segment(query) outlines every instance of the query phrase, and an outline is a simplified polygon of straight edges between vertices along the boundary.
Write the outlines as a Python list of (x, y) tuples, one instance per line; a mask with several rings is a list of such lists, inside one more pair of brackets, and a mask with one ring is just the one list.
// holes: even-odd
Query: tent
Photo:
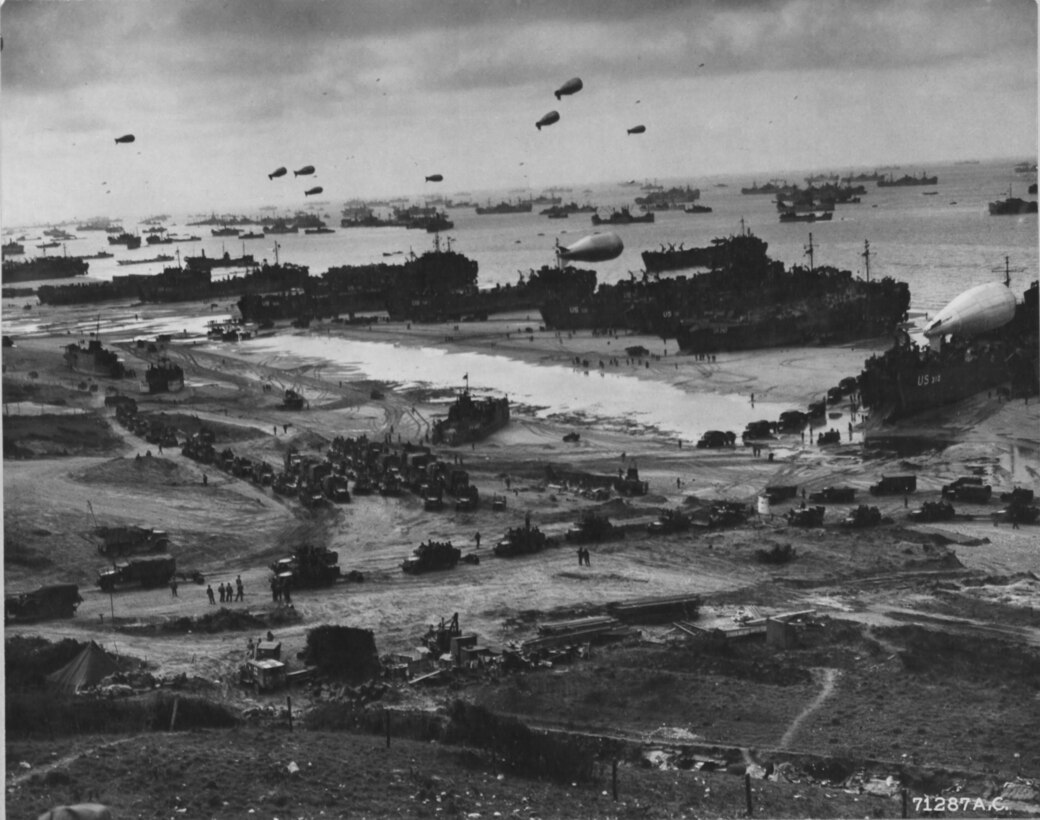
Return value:
[(74, 659), (60, 669), (46, 676), (48, 684), (62, 692), (74, 693), (83, 688), (94, 686), (104, 678), (121, 670), (115, 658), (107, 653), (96, 642), (91, 641)]

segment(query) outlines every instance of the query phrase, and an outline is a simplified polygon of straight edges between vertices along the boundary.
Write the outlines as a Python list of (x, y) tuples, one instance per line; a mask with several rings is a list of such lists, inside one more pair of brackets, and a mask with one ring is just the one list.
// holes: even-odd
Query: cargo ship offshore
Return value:
[(714, 241), (711, 247), (680, 252), (712, 268), (707, 273), (664, 278), (649, 274), (612, 285), (602, 285), (592, 296), (582, 300), (544, 302), (540, 310), (548, 328), (558, 329), (626, 330), (676, 339), (683, 353), (706, 353), (794, 345), (803, 346), (835, 344), (887, 334), (905, 319), (911, 296), (907, 285), (888, 278), (872, 281), (854, 278), (850, 272), (829, 267), (795, 266), (789, 270), (766, 255), (767, 243), (745, 230), (737, 235)]
[(3, 265), (2, 278), (4, 284), (10, 284), (59, 278), (68, 278), (85, 275), (89, 267), (89, 263), (78, 257), (60, 256), (48, 257), (44, 256), (28, 260), (5, 260)]
[(953, 403), (983, 391), (997, 389), (1007, 396), (1028, 397), (1040, 393), (1040, 299), (1040, 282), (1034, 281), (1018, 303), (1008, 284), (990, 283), (972, 288), (958, 296), (929, 323), (924, 332), (930, 344), (918, 345), (903, 331), (891, 349), (866, 361), (859, 379), (861, 403), (871, 409), (871, 419), (879, 426)]

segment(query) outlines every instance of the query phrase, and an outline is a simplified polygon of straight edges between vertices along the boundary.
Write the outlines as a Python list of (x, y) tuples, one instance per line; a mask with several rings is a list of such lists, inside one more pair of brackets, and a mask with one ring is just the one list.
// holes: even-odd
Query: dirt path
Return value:
[(113, 747), (137, 740), (140, 736), (135, 735), (125, 737), (99, 745), (84, 748), (74, 753), (61, 757), (46, 764), (31, 768), (20, 774), (9, 777), (6, 784), (8, 789), (16, 788), (33, 777), (42, 777), (51, 771), (66, 767), (71, 763), (80, 758), (91, 755), (100, 750)]
[(841, 671), (834, 668), (824, 668), (822, 672), (822, 688), (814, 700), (806, 706), (798, 716), (791, 723), (779, 742), (778, 748), (783, 749), (789, 748), (803, 722), (815, 711), (820, 708), (827, 699), (833, 694), (836, 680)]

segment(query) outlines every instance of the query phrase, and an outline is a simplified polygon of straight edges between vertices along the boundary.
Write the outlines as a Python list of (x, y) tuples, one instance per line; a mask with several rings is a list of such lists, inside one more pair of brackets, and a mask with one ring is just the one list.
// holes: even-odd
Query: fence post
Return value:
[(613, 799), (616, 803), (618, 799), (618, 762), (616, 758), (612, 762), (612, 789)]
[(179, 697), (175, 697), (174, 703), (173, 705), (169, 729), (170, 732), (174, 731), (177, 715), (179, 703)]
[(287, 696), (287, 708), (289, 731), (292, 732), (293, 730), (293, 720), (292, 711), (291, 696)]
[(747, 811), (747, 816), (750, 817), (753, 815), (753, 809), (751, 785), (751, 777), (749, 773), (745, 773), (744, 780)]

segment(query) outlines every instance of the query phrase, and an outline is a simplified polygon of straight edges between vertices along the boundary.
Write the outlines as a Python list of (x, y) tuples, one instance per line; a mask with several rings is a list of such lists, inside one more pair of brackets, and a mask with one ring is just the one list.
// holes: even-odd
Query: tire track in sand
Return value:
[(832, 668), (827, 668), (823, 670), (823, 684), (821, 690), (813, 701), (806, 706), (802, 711), (792, 722), (780, 740), (777, 748), (784, 749), (789, 747), (802, 724), (813, 712), (820, 708), (833, 692), (839, 670)]

